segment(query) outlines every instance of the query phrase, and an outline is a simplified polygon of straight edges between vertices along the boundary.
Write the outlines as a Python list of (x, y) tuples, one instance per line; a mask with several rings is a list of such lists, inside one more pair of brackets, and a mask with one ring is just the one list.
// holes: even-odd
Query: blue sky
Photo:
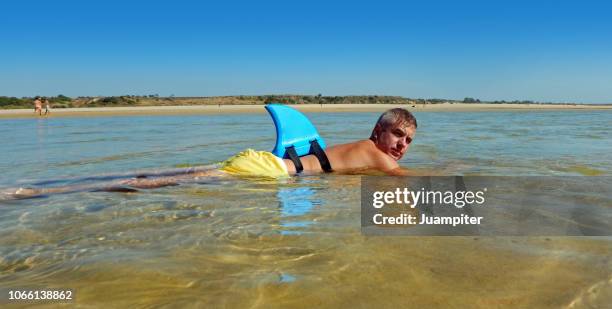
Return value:
[(416, 98), (439, 98), (460, 99), (474, 97), (483, 100), (529, 100), (563, 102), (612, 103), (612, 5), (602, 1), (333, 1), (176, 1), (163, 2), (145, 1), (3, 1), (0, 5), (0, 96), (58, 95), (79, 96), (142, 94), (186, 96), (249, 95), (265, 94), (394, 95)]

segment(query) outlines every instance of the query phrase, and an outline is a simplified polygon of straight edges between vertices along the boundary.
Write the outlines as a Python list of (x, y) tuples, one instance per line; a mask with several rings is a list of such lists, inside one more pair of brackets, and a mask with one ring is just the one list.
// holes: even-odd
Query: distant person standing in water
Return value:
[(34, 101), (35, 109), (35, 113), (39, 113), (37, 114), (42, 115), (42, 102), (40, 97), (36, 97)]
[(45, 109), (45, 116), (49, 114), (50, 110), (50, 103), (48, 99), (46, 98), (44, 99)]

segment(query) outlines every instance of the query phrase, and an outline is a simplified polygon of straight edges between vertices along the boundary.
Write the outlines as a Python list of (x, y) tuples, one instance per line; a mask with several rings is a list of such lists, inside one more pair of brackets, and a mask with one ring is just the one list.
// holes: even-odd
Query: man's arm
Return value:
[(389, 170), (385, 172), (387, 175), (394, 176), (409, 176), (410, 174), (407, 170), (400, 167), (397, 167), (397, 168), (390, 170)]
[(407, 170), (404, 169), (400, 167), (398, 163), (390, 157), (385, 154), (381, 154), (383, 155), (379, 155), (377, 167), (378, 170), (382, 171), (386, 174), (392, 176), (407, 176)]
[(402, 167), (393, 159), (385, 154), (382, 155), (384, 156), (380, 158), (379, 165), (378, 169), (391, 176), (413, 176), (424, 175), (424, 173)]
[(402, 167), (398, 167), (394, 169), (386, 172), (388, 175), (397, 176), (430, 176), (435, 174), (429, 172), (425, 172), (422, 170), (420, 171), (409, 169)]

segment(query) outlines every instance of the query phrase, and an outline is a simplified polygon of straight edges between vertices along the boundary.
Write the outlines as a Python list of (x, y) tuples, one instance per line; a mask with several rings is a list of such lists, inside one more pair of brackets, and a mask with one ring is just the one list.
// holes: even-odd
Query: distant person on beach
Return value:
[[(356, 174), (374, 170), (389, 175), (409, 175), (409, 171), (400, 167), (398, 162), (409, 149), (415, 135), (417, 127), (416, 118), (407, 110), (400, 108), (396, 108), (384, 112), (379, 118), (372, 131), (370, 138), (349, 143), (329, 147), (324, 151), (329, 164), (325, 167), (315, 155), (307, 155), (300, 158), (304, 174), (314, 174), (331, 171), (344, 174)], [(87, 190), (94, 191), (117, 191), (128, 192), (143, 188), (154, 188), (173, 185), (177, 185), (182, 182), (196, 181), (205, 177), (223, 177), (228, 175), (279, 178), (287, 177), (298, 174), (297, 168), (292, 160), (279, 158), (270, 152), (248, 149), (220, 163), (216, 168), (193, 168), (177, 172), (172, 175), (142, 175), (129, 179), (124, 179), (102, 186), (75, 186), (35, 189), (21, 188), (11, 195), (17, 198), (21, 198), (54, 193), (63, 193)]]
[(37, 114), (42, 115), (42, 102), (40, 97), (36, 97), (34, 101), (35, 108), (34, 109), (35, 113), (39, 113)]
[(46, 98), (44, 99), (45, 111), (45, 116), (49, 114), (50, 112), (50, 103), (48, 99)]

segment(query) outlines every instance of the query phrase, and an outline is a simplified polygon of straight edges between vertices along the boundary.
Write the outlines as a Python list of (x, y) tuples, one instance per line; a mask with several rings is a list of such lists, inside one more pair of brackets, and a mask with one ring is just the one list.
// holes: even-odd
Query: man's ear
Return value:
[(374, 143), (377, 143), (378, 139), (378, 138), (382, 132), (382, 126), (380, 124), (376, 124), (374, 129), (373, 130), (372, 136), (371, 138)]

